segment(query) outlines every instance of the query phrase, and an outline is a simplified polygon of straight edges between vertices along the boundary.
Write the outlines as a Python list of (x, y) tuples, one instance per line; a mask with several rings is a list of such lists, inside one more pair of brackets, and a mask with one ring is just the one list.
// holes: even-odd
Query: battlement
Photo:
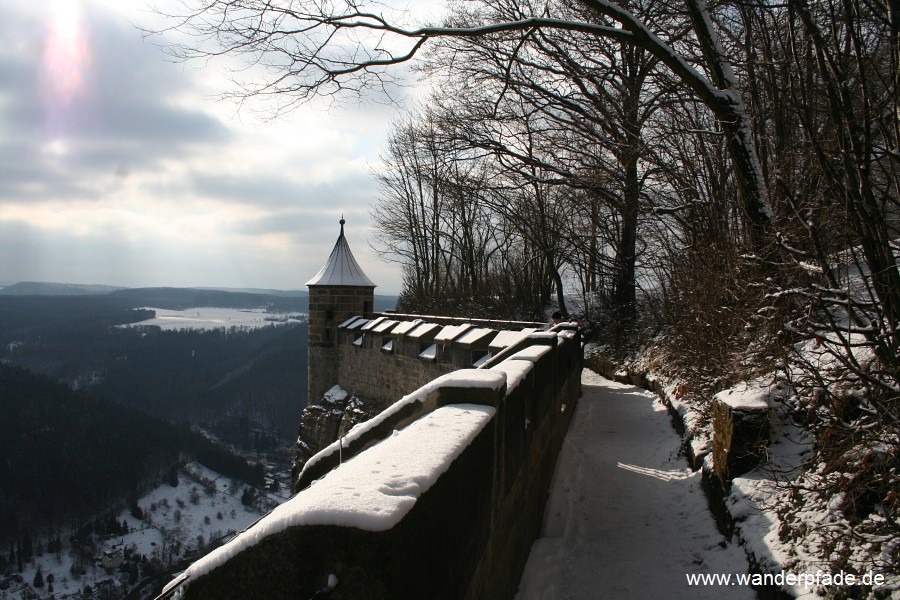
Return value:
[(442, 375), (459, 369), (478, 368), (514, 343), (543, 328), (539, 323), (523, 322), (453, 319), (429, 316), (380, 313), (371, 317), (353, 316), (337, 326), (335, 359), (337, 363), (336, 379), (328, 382), (327, 386), (337, 383), (350, 392), (381, 403), (392, 402)]

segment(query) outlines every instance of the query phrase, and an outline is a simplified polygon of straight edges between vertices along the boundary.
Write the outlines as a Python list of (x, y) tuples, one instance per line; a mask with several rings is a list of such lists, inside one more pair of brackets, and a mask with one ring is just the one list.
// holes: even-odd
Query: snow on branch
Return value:
[(728, 103), (727, 91), (718, 89), (635, 16), (615, 3), (591, 0), (582, 3), (621, 25), (615, 27), (587, 21), (538, 16), (471, 26), (404, 26), (397, 20), (370, 9), (384, 6), (376, 2), (367, 3), (368, 11), (356, 2), (325, 3), (313, 1), (235, 0), (186, 0), (180, 13), (158, 12), (172, 24), (163, 30), (145, 32), (150, 35), (177, 32), (185, 35), (184, 40), (165, 47), (176, 60), (205, 59), (237, 54), (248, 61), (244, 68), (262, 67), (263, 83), (249, 84), (244, 80), (235, 82), (243, 89), (241, 97), (282, 94), (305, 100), (317, 96), (330, 96), (342, 91), (362, 93), (385, 85), (390, 78), (384, 68), (411, 61), (429, 39), (441, 37), (478, 38), (504, 33), (549, 29), (584, 33), (636, 45), (650, 51), (708, 104)]

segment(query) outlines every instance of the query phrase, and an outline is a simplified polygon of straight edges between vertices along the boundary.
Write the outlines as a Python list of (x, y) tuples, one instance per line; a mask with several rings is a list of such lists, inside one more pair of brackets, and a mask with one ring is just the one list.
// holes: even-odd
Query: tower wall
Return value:
[(306, 403), (314, 403), (321, 399), (326, 391), (338, 381), (339, 351), (336, 343), (338, 325), (353, 316), (364, 316), (371, 319), (374, 302), (374, 288), (358, 286), (309, 286), (308, 394)]

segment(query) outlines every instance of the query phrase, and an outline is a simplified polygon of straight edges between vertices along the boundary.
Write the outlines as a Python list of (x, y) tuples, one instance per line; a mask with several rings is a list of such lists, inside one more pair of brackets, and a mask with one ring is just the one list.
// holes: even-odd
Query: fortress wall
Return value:
[[(445, 421), (434, 432), (435, 439), (456, 435), (472, 435), (465, 446), (418, 496), (399, 522), (379, 532), (355, 525), (343, 515), (340, 501), (333, 507), (327, 497), (312, 512), (325, 515), (323, 523), (273, 526), (274, 512), (232, 541), (239, 552), (223, 547), (221, 563), (198, 574), (186, 573), (184, 585), (171, 587), (168, 594), (186, 598), (242, 598), (291, 599), (312, 597), (331, 575), (337, 576), (339, 597), (359, 599), (511, 599), (514, 595), (532, 543), (539, 534), (547, 493), (559, 452), (580, 393), (582, 350), (578, 332), (566, 331), (555, 334), (536, 334), (524, 339), (481, 369), (460, 370), (431, 381), (311, 459), (297, 481), (298, 493), (283, 506), (306, 502), (347, 469), (386, 447), (379, 442), (399, 444), (417, 424), (447, 408), (487, 407), (483, 423), (476, 428)], [(439, 355), (434, 361), (381, 352), (380, 347), (367, 347), (355, 333), (349, 333), (340, 340), (341, 366), (358, 387), (402, 384), (377, 379), (380, 368), (399, 381), (401, 372), (456, 367)], [(379, 467), (353, 485), (358, 494), (391, 494), (398, 489), (397, 475)], [(410, 490), (424, 484), (417, 478), (399, 487)], [(421, 449), (426, 455), (432, 445), (425, 439)], [(416, 360), (431, 365), (412, 367)]]

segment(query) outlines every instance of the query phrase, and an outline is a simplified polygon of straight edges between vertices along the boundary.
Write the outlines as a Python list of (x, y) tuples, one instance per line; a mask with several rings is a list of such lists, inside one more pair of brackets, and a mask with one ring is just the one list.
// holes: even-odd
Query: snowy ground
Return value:
[[(179, 474), (179, 483), (177, 488), (165, 483), (140, 499), (138, 503), (144, 513), (144, 519), (136, 519), (127, 508), (118, 515), (117, 520), (128, 524), (129, 532), (98, 540), (90, 558), (78, 558), (68, 543), (60, 555), (44, 554), (25, 564), (23, 572), (10, 577), (0, 576), (0, 600), (25, 598), (62, 600), (82, 598), (85, 585), (97, 591), (104, 582), (110, 583), (116, 591), (113, 595), (122, 593), (133, 585), (128, 583), (127, 562), (122, 567), (106, 570), (101, 566), (102, 553), (128, 550), (130, 555), (157, 560), (164, 565), (173, 564), (191, 557), (198, 547), (243, 529), (258, 519), (265, 508), (284, 499), (269, 494), (270, 504), (248, 507), (240, 501), (245, 485), (218, 474), (196, 463), (189, 463)], [(36, 589), (32, 584), (39, 568), (45, 581), (52, 574), (52, 583)], [(74, 575), (72, 565), (77, 561), (84, 566), (84, 574)]]
[(155, 318), (127, 325), (126, 327), (155, 325), (164, 330), (179, 330), (184, 329), (201, 330), (224, 329), (228, 330), (233, 327), (244, 330), (255, 329), (275, 324), (282, 324), (290, 322), (299, 322), (304, 315), (275, 315), (267, 312), (263, 309), (242, 309), (207, 307), (194, 308), (183, 310), (172, 310), (148, 307), (147, 310), (153, 310), (156, 314)]
[[(814, 456), (812, 435), (792, 421), (783, 404), (769, 401), (775, 408), (769, 413), (773, 439), (768, 448), (768, 463), (733, 480), (730, 494), (726, 499), (728, 511), (736, 522), (736, 535), (754, 556), (763, 571), (777, 573), (783, 570), (795, 576), (795, 581), (779, 583), (785, 590), (799, 600), (810, 600), (833, 594), (838, 588), (867, 587), (858, 597), (870, 597), (900, 599), (900, 570), (892, 557), (900, 541), (896, 535), (884, 534), (885, 513), (880, 506), (855, 525), (850, 524), (840, 507), (844, 497), (840, 479), (845, 476), (839, 472), (828, 473), (824, 465), (810, 460)], [(874, 457), (878, 449), (861, 446), (848, 451)], [(836, 569), (831, 558), (844, 557), (846, 571)], [(834, 490), (829, 499), (823, 498), (820, 489)], [(848, 580), (847, 573), (854, 575), (854, 581)], [(870, 595), (868, 589), (873, 589), (878, 595)]]
[(688, 586), (688, 575), (711, 574), (747, 574), (748, 566), (744, 551), (721, 536), (716, 527), (701, 486), (700, 473), (691, 471), (678, 451), (681, 441), (672, 426), (665, 408), (654, 394), (640, 388), (614, 383), (586, 369), (582, 376), (583, 393), (559, 457), (541, 535), (534, 544), (515, 600), (592, 600), (598, 598), (634, 599), (757, 598), (751, 587)]

